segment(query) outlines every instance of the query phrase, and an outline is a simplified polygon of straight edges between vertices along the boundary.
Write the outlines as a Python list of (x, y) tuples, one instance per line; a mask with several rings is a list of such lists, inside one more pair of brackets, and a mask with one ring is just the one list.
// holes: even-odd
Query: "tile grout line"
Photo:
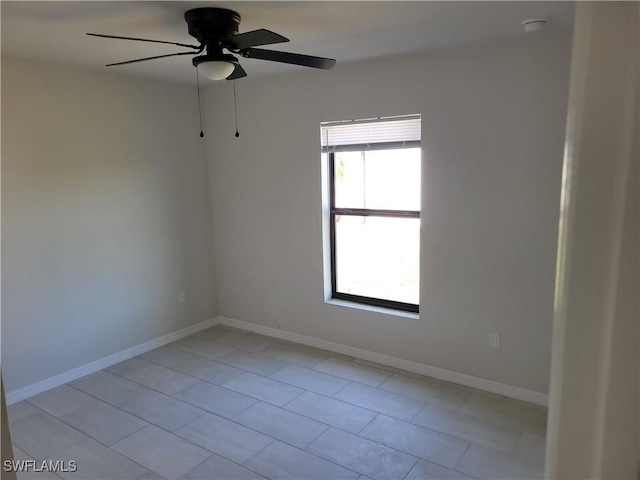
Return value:
[(407, 472), (403, 477), (403, 479), (401, 480), (405, 480), (413, 470), (420, 461), (423, 460), (421, 457), (416, 456), (416, 461)]
[[(400, 418), (394, 414), (376, 411), (371, 409), (372, 408), (362, 406), (344, 399), (335, 397), (343, 390), (341, 390), (329, 398), (332, 398), (338, 400), (353, 406), (366, 409), (375, 413), (385, 415), (406, 422), (411, 422), (406, 418)], [(418, 402), (423, 404), (415, 415), (410, 418), (412, 419), (426, 407), (427, 403), (423, 401), (414, 399), (394, 392), (384, 391), (386, 390), (377, 389), (381, 391), (381, 393), (389, 393), (403, 397), (406, 399)], [(351, 385), (351, 384), (356, 382), (352, 382), (344, 387), (342, 388), (344, 389)], [(367, 386), (370, 388), (376, 389), (378, 387), (373, 387)]]
[[(120, 441), (121, 441), (137, 432), (138, 432), (144, 428), (149, 425), (153, 425), (156, 427), (168, 432), (170, 434), (174, 435), (179, 438), (182, 438), (190, 443), (194, 444), (195, 445), (200, 448), (202, 448), (201, 446), (189, 441), (188, 439), (185, 439), (179, 435), (173, 432), (167, 430), (163, 428), (149, 422), (148, 422), (142, 418), (136, 416), (136, 415), (132, 415), (137, 418), (138, 418), (143, 421), (147, 424), (145, 427), (141, 427), (141, 429), (137, 430), (119, 440)], [(111, 404), (108, 402), (106, 402), (102, 399), (96, 397), (83, 391), (80, 389), (72, 385), (69, 385), (73, 388), (96, 399), (105, 403), (106, 404), (110, 405), (115, 408), (116, 408), (120, 411), (124, 412), (119, 406)], [(73, 429), (80, 432), (83, 435), (87, 435), (83, 432), (81, 432), (71, 425), (67, 424), (67, 423), (60, 419), (59, 419), (61, 422)], [(117, 373), (107, 372), (120, 377), (128, 381), (132, 381), (133, 380), (127, 378), (122, 375), (116, 374)], [(95, 440), (99, 443), (106, 446), (108, 448), (119, 454), (120, 453), (112, 449), (110, 445), (106, 445), (99, 441), (95, 439), (93, 440)], [(170, 394), (166, 394), (165, 392), (162, 392), (156, 391), (160, 394), (165, 395), (168, 397), (173, 398)], [(312, 439), (307, 445), (308, 445), (314, 441), (316, 439)], [(205, 414), (204, 413), (197, 418), (193, 420), (195, 420), (201, 417)], [(303, 391), (298, 396), (302, 395), (305, 392)], [(150, 390), (155, 391), (157, 390), (150, 388)], [(243, 412), (239, 412), (236, 416), (239, 415)], [(246, 407), (248, 408), (242, 411), (245, 411), (251, 407)], [(186, 387), (185, 389), (180, 390), (180, 391), (184, 390), (190, 387)], [(58, 417), (52, 416), (53, 418), (57, 418)], [(318, 437), (323, 433), (323, 432), (318, 435)], [(323, 430), (326, 431), (328, 427)], [(133, 381), (133, 383), (138, 383), (134, 381)], [(142, 386), (146, 387), (148, 386), (144, 385)], [(190, 403), (188, 402), (184, 402), (188, 404)], [(205, 411), (207, 411), (204, 409), (200, 409)], [(246, 426), (242, 425), (246, 428), (248, 428)], [(146, 469), (146, 467), (142, 466), (142, 467)], [(289, 411), (285, 409), (284, 409), (282, 410)], [(124, 413), (131, 414), (127, 412), (126, 412)], [(191, 423), (190, 421), (186, 424)], [(211, 451), (207, 449), (206, 449), (204, 450)], [(90, 438), (94, 438), (89, 436), (88, 436)], [(194, 378), (196, 377), (192, 377), (190, 378)], [(127, 458), (129, 457), (124, 456)], [(36, 408), (38, 408), (37, 405)], [(178, 392), (173, 392), (176, 393)], [(275, 407), (278, 408), (280, 407)], [(46, 413), (48, 412), (43, 412)], [(294, 412), (289, 412), (292, 413)], [(223, 418), (225, 417), (220, 417)], [(263, 432), (258, 432), (261, 433)], [(216, 452), (211, 452), (214, 453)]]
[[(206, 450), (215, 455), (215, 453), (195, 443), (176, 434), (176, 433), (158, 425), (152, 423), (139, 416), (121, 409), (120, 406), (112, 404), (89, 393), (83, 391), (72, 386), (75, 389), (93, 397), (98, 401), (100, 401), (115, 408), (121, 412), (134, 417), (148, 424), (137, 430), (126, 435), (111, 445), (106, 444), (86, 433), (81, 431), (60, 419), (59, 420), (71, 428), (88, 437), (113, 451), (118, 454), (123, 456), (137, 463), (132, 459), (112, 448), (112, 446), (127, 438), (132, 436), (150, 426), (154, 427), (185, 441), (200, 449)], [(204, 412), (187, 423), (191, 423), (205, 415), (207, 413), (212, 413), (200, 408)], [(160, 392), (156, 392), (169, 397), (174, 398)], [(150, 468), (140, 465), (148, 470), (152, 470)], [(160, 476), (160, 472), (153, 472), (156, 473)], [(177, 430), (183, 427), (182, 426), (176, 429)]]
[(474, 442), (469, 442), (469, 444), (465, 450), (465, 451), (456, 464), (454, 468), (455, 471), (456, 469), (456, 472), (458, 468), (461, 464), (465, 456), (471, 447), (473, 443)]
[[(367, 425), (367, 426), (376, 418), (380, 415), (387, 415), (392, 418), (396, 418), (401, 421), (409, 423), (420, 428), (453, 437), (460, 440), (467, 442), (468, 444), (467, 448), (463, 454), (458, 464), (462, 461), (462, 459), (470, 447), (471, 447), (472, 443), (467, 440), (447, 432), (440, 432), (431, 428), (416, 424), (411, 421), (427, 406), (430, 405), (429, 402), (425, 402), (424, 400), (416, 399), (413, 397), (409, 397), (405, 395), (394, 392), (393, 391), (379, 388), (384, 382), (396, 374), (402, 375), (396, 372), (393, 372), (388, 375), (384, 381), (377, 386), (373, 386), (365, 384), (341, 377), (336, 376), (336, 378), (347, 380), (350, 383), (348, 383), (335, 393), (329, 397), (328, 395), (316, 392), (311, 392), (325, 397), (351, 405), (357, 408), (361, 408), (375, 413), (375, 417)], [(370, 388), (374, 388), (381, 391), (391, 393), (406, 398), (415, 400), (420, 402), (424, 404), (416, 414), (412, 416), (411, 420), (408, 420), (401, 418), (394, 417), (393, 415), (386, 414), (379, 412), (374, 411), (356, 404), (346, 401), (342, 399), (335, 398), (335, 395), (339, 394), (343, 389), (354, 383), (357, 384), (363, 385)], [(461, 409), (472, 397), (471, 391), (467, 396), (464, 402), (452, 411), (457, 411)], [(313, 368), (309, 368), (305, 366), (299, 365), (302, 368), (306, 368), (310, 370), (314, 370), (321, 373), (326, 373), (324, 374), (335, 376), (329, 373), (320, 371)], [(413, 456), (407, 452), (403, 452), (402, 450), (398, 450), (394, 448), (374, 441), (375, 444), (383, 445), (388, 448), (392, 448), (393, 449), (407, 454)], [(341, 429), (340, 427), (336, 427), (332, 425), (327, 424), (330, 428), (334, 428), (345, 431), (347, 433), (352, 434), (354, 433)], [(290, 411), (283, 407), (290, 404), (293, 400), (289, 402), (282, 406), (276, 406), (276, 408), (280, 408), (284, 410)], [(304, 417), (316, 421), (318, 421), (314, 419), (305, 415), (301, 415)], [(297, 365), (290, 362), (284, 361), (282, 362), (292, 365)], [(359, 433), (361, 433), (366, 427), (366, 426), (361, 429)], [(438, 465), (444, 468), (450, 468), (443, 465)], [(421, 379), (419, 378), (414, 379), (419, 382)], [(434, 385), (433, 384), (434, 388), (438, 388), (438, 385)], [(294, 445), (291, 445), (293, 448), (299, 448)], [(426, 460), (437, 465), (438, 463)], [(413, 379), (409, 375), (407, 378)], [(361, 438), (359, 434), (354, 434)], [(417, 457), (419, 462), (420, 458)], [(268, 348), (267, 346), (262, 348)], [(281, 361), (283, 360), (277, 359), (275, 359)], [(302, 390), (310, 391), (306, 389)], [(290, 413), (296, 413), (295, 411)], [(313, 443), (314, 439), (313, 441), (308, 444)], [(248, 352), (251, 353), (256, 353), (254, 352)], [(261, 356), (266, 356), (265, 354)], [(332, 356), (328, 358), (333, 358)], [(285, 381), (281, 383), (286, 383)], [(324, 423), (323, 421), (319, 423)], [(416, 465), (414, 464), (412, 468)], [(295, 384), (294, 386), (298, 387)], [(372, 441), (369, 438), (368, 440)], [(306, 449), (303, 451), (307, 451)], [(270, 377), (265, 377), (268, 378)], [(264, 402), (267, 403), (269, 402)], [(287, 442), (282, 442), (285, 443)], [(310, 453), (312, 452), (307, 452)], [(461, 473), (463, 472), (458, 472)]]
[[(358, 434), (359, 437), (376, 443), (380, 445), (399, 451), (411, 456), (417, 457), (417, 458), (434, 464), (446, 469), (453, 470), (456, 468), (452, 467), (442, 464), (438, 463), (438, 460), (428, 459), (420, 456), (400, 449), (391, 445), (366, 437), (362, 436)], [(439, 432), (434, 433), (441, 433), (447, 436), (452, 437), (465, 443), (470, 444), (465, 448), (465, 452), (461, 455), (460, 460), (456, 463), (456, 467), (466, 452), (470, 448), (471, 442), (456, 436), (450, 434)], [(427, 430), (431, 430), (424, 427), (421, 427)]]
[(331, 398), (338, 399), (334, 397), (342, 392), (345, 389), (353, 383), (352, 381), (348, 381), (348, 383), (346, 384), (336, 392), (329, 397)]
[[(287, 366), (296, 366), (331, 376), (337, 379), (344, 380), (350, 383), (340, 389), (339, 391), (334, 394), (335, 395), (345, 388), (351, 383), (354, 383), (359, 385), (363, 385), (367, 387), (374, 388), (401, 396), (409, 399), (413, 399), (418, 401), (422, 400), (412, 398), (402, 394), (399, 394), (389, 390), (378, 388), (395, 374), (382, 369), (378, 369), (375, 367), (371, 367), (364, 365), (361, 367), (373, 369), (389, 374), (379, 384), (375, 386), (354, 380), (345, 377), (341, 377), (335, 374), (330, 373), (315, 369), (315, 367), (311, 368), (289, 362), (257, 353), (249, 350), (244, 350), (240, 347), (224, 344), (223, 345), (227, 346), (232, 347), (236, 350), (240, 350), (246, 353), (253, 354), (266, 358), (279, 361), (283, 363), (287, 364), (280, 369), (266, 377), (264, 374), (249, 370), (244, 367), (237, 366), (230, 363), (225, 363), (221, 358), (234, 352), (232, 352), (222, 355), (216, 357), (210, 356), (208, 359), (211, 361), (217, 362), (230, 367), (241, 369), (247, 372), (262, 376), (266, 378), (271, 378), (271, 375), (275, 375), (279, 371)], [(194, 353), (185, 352), (184, 350), (179, 350), (169, 346), (173, 344), (168, 344), (163, 346), (182, 353), (192, 356), (196, 358), (205, 358), (209, 355), (202, 352), (202, 356)], [(329, 357), (324, 361), (328, 360), (332, 358), (336, 360), (341, 360), (340, 358), (329, 355)], [(173, 370), (181, 374), (192, 376), (183, 372)], [(286, 382), (282, 381), (282, 383), (287, 383), (288, 385), (297, 386)], [(254, 335), (261, 337), (266, 337), (258, 334)], [(169, 367), (165, 367), (163, 365), (157, 364), (166, 368), (172, 369)], [(212, 340), (210, 340), (214, 343), (219, 343)], [(223, 386), (222, 385), (213, 383), (215, 385)], [(154, 363), (156, 363), (151, 360), (147, 360)], [(263, 349), (268, 347), (266, 345)], [(208, 341), (207, 339), (202, 341)], [(330, 354), (333, 352), (327, 352)], [(344, 363), (350, 363), (349, 361)], [(197, 376), (192, 378), (198, 378)], [(323, 363), (322, 361), (318, 364)], [(265, 338), (270, 338), (269, 336)], [(411, 378), (410, 376), (406, 378)], [(207, 381), (206, 379), (202, 381)], [(297, 388), (302, 388), (301, 386)], [(214, 382), (207, 382), (212, 383)]]
[[(415, 465), (421, 458), (417, 456), (396, 448), (388, 446), (373, 440), (362, 437), (356, 434), (349, 432), (345, 433), (356, 436), (360, 439), (374, 443), (377, 445), (390, 450), (401, 453), (417, 460), (412, 464), (407, 473), (409, 473)], [(342, 465), (332, 460), (308, 450), (306, 449), (311, 443), (305, 447), (304, 451), (324, 460), (356, 472), (357, 473), (368, 478), (367, 474), (353, 469), (344, 465)], [(335, 427), (329, 427), (337, 429), (342, 430)], [(325, 431), (323, 434), (327, 432)]]
[(362, 438), (366, 438), (359, 435), (370, 425), (381, 415), (380, 413), (376, 413), (374, 417), (362, 428), (356, 433), (354, 434)]
[[(87, 437), (99, 444), (111, 450), (116, 454), (128, 459), (129, 460), (143, 468), (149, 471), (153, 471), (145, 466), (140, 464), (119, 452), (111, 448), (111, 446), (106, 444), (71, 425), (66, 422), (59, 417), (55, 417), (55, 416), (41, 409), (27, 400), (25, 399), (29, 404), (37, 408), (43, 413), (50, 416), (54, 419), (58, 420), (66, 426), (81, 434), (82, 436)], [(68, 384), (63, 384), (75, 389), (76, 390), (92, 397), (96, 400), (90, 403), (94, 403), (97, 401), (101, 401), (106, 404), (111, 406), (121, 411), (123, 411), (115, 406), (81, 390), (76, 388), (72, 385)], [(133, 432), (129, 434), (124, 437), (125, 438), (138, 432), (152, 424), (150, 424), (143, 419), (139, 419), (148, 424)], [(67, 450), (81, 444), (78, 442), (53, 455), (58, 455), (63, 452)], [(36, 457), (22, 448), (23, 447), (17, 446), (35, 459)], [(71, 413), (79, 409), (85, 407), (82, 406), (67, 413)], [(34, 414), (28, 415), (30, 416)]]
[[(288, 366), (294, 366), (331, 376), (348, 382), (332, 395), (315, 392), (260, 373), (256, 373), (241, 367), (219, 361), (217, 357), (210, 356), (201, 351), (202, 355), (181, 350), (170, 347), (171, 344), (163, 346), (192, 358), (196, 359), (201, 358), (212, 362), (230, 366), (258, 376), (262, 378), (280, 383), (281, 384), (298, 388), (302, 391), (295, 397), (282, 405), (275, 405), (265, 401), (237, 391), (225, 387), (225, 384), (231, 382), (233, 378), (228, 380), (223, 384), (216, 383), (196, 377), (190, 374), (178, 371), (149, 359), (143, 358), (139, 355), (131, 358), (140, 358), (149, 363), (183, 375), (196, 380), (196, 381), (222, 388), (230, 392), (239, 393), (257, 401), (240, 412), (236, 413), (230, 418), (217, 414), (185, 400), (173, 396), (191, 387), (196, 384), (190, 385), (171, 394), (160, 391), (126, 377), (124, 374), (112, 372), (106, 369), (101, 370), (83, 378), (87, 378), (102, 372), (109, 374), (140, 386), (150, 392), (155, 392), (168, 398), (197, 408), (203, 412), (199, 415), (173, 431), (166, 429), (122, 409), (120, 405), (113, 404), (95, 396), (69, 383), (65, 384), (84, 394), (88, 395), (94, 399), (91, 403), (98, 401), (110, 406), (127, 415), (130, 415), (143, 421), (146, 425), (135, 431), (126, 435), (113, 444), (115, 444), (142, 430), (148, 426), (153, 426), (168, 433), (173, 436), (199, 448), (211, 453), (209, 457), (198, 465), (200, 465), (214, 456), (217, 455), (237, 465), (243, 465), (274, 442), (278, 441), (328, 462), (362, 475), (366, 475), (351, 469), (308, 451), (307, 448), (331, 428), (339, 430), (393, 450), (404, 453), (417, 459), (411, 467), (405, 476), (406, 477), (422, 458), (391, 446), (367, 438), (360, 435), (365, 429), (381, 415), (385, 415), (422, 429), (446, 435), (468, 443), (467, 447), (457, 463), (455, 469), (459, 466), (474, 442), (465, 439), (447, 432), (441, 432), (437, 430), (414, 423), (413, 421), (430, 403), (413, 397), (397, 393), (391, 390), (380, 388), (384, 383), (395, 375), (401, 375), (399, 372), (383, 371), (389, 374), (376, 386), (366, 384), (318, 370), (294, 363), (258, 353), (254, 351), (248, 351), (234, 345), (229, 345), (198, 337), (198, 339), (204, 342), (218, 343), (233, 349), (233, 351), (221, 356), (229, 355), (235, 351), (240, 351), (283, 363), (283, 367), (270, 375), (274, 375), (279, 371)], [(175, 432), (203, 417), (206, 414), (210, 414), (233, 423), (238, 426), (245, 428), (270, 438), (272, 440), (258, 452), (241, 464), (199, 445), (180, 435)], [(325, 426), (324, 430), (311, 440), (302, 448), (288, 443), (269, 435), (237, 422), (234, 419), (258, 403), (263, 403), (279, 409), (290, 414), (297, 415)], [(356, 433), (344, 429), (296, 412), (290, 410), (286, 407), (299, 398), (307, 392), (313, 393), (322, 397), (340, 402), (373, 413), (374, 417)], [(351, 385), (361, 385), (365, 387), (376, 389), (382, 393), (390, 393), (406, 399), (417, 401), (422, 404), (418, 412), (411, 417), (411, 419), (399, 418), (387, 413), (379, 412), (345, 400), (335, 397)], [(108, 448), (115, 453), (124, 457), (148, 471), (154, 471), (129, 458), (100, 441), (81, 431), (66, 422), (60, 417), (50, 414), (26, 399), (24, 401), (46, 415), (54, 419), (58, 420), (63, 424), (85, 436)], [(470, 392), (464, 402), (455, 409), (451, 412), (458, 412), (473, 398)], [(318, 363), (317, 366), (325, 361), (336, 357), (328, 356), (328, 358)], [(524, 427), (519, 432), (519, 438), (524, 434)], [(71, 413), (87, 405), (83, 405), (67, 413)], [(256, 334), (256, 338), (262, 338), (266, 336)], [(430, 460), (425, 460), (435, 465), (439, 464)], [(268, 345), (261, 348), (259, 351), (270, 347)], [(32, 456), (29, 452), (19, 447), (29, 455)], [(77, 378), (74, 383), (83, 380)], [(190, 471), (198, 467), (195, 465)], [(443, 465), (440, 465), (444, 468), (450, 468)], [(418, 377), (416, 381), (421, 382)], [(38, 412), (34, 412), (26, 417)], [(439, 386), (434, 385), (435, 389)], [(412, 379), (412, 377), (406, 377)]]
[[(403, 418), (395, 417), (397, 416), (387, 413), (380, 412), (373, 410), (369, 409), (360, 405), (352, 403), (348, 401), (341, 399), (335, 398), (341, 391), (353, 384), (360, 385), (370, 388), (378, 389), (383, 393), (389, 393), (403, 397), (409, 400), (417, 401), (418, 402), (424, 403), (426, 402), (416, 399), (400, 394), (375, 387), (350, 380), (339, 377), (334, 377), (336, 378), (346, 380), (348, 383), (343, 386), (342, 388), (332, 395), (330, 396), (321, 393), (315, 392), (311, 392), (316, 394), (323, 395), (359, 408), (363, 408), (367, 410), (371, 411), (377, 414), (382, 414), (405, 421), (410, 421)], [(237, 366), (228, 364), (223, 365), (227, 365), (244, 370), (247, 373), (251, 373), (262, 377), (268, 379), (299, 388), (303, 390), (309, 391), (309, 390), (293, 385), (274, 379), (270, 377), (266, 377), (257, 373), (247, 370)], [(173, 395), (191, 387), (187, 387), (178, 391), (173, 394), (168, 394), (153, 389), (128, 378), (117, 374), (113, 373), (111, 374), (117, 375), (127, 380), (140, 385), (151, 390), (157, 391), (159, 393), (167, 395), (173, 398), (175, 398)], [(234, 390), (232, 390), (224, 386), (224, 384), (218, 384), (205, 380), (197, 378), (199, 377), (194, 377), (188, 374), (183, 373), (183, 374), (195, 378), (200, 381), (214, 385), (236, 393), (240, 393)], [(242, 394), (247, 396), (253, 399), (276, 406), (276, 407), (280, 407), (279, 405), (275, 405), (261, 399), (257, 399), (248, 394), (241, 393)], [(412, 417), (412, 419), (421, 412), (426, 404)], [(185, 403), (188, 403), (194, 407), (201, 408), (194, 404), (185, 401)], [(300, 396), (305, 393), (303, 391), (299, 396)], [(313, 420), (316, 420), (312, 418), (304, 416)], [(278, 372), (276, 371), (274, 374)], [(181, 373), (183, 372), (179, 372), (177, 373)], [(228, 380), (230, 381), (234, 379)], [(250, 353), (252, 352), (247, 352)], [(222, 363), (224, 362), (219, 362)], [(287, 362), (282, 362), (285, 363)], [(167, 368), (169, 367), (164, 367)], [(286, 367), (281, 367), (284, 368)], [(110, 373), (112, 372), (107, 372)], [(320, 372), (323, 373), (325, 372)], [(332, 374), (327, 374), (330, 375)], [(224, 382), (227, 383), (229, 382)], [(246, 407), (249, 408), (251, 407)]]
[[(257, 452), (251, 457), (240, 465), (251, 470), (249, 467), (246, 467), (245, 464), (251, 460), (273, 443), (279, 442), (296, 449), (302, 452), (313, 456), (321, 460), (353, 472), (359, 476), (364, 474), (350, 468), (327, 459), (313, 453), (309, 451), (305, 448), (301, 448), (278, 439), (273, 438), (272, 442), (267, 445)], [(307, 446), (321, 436), (325, 432), (322, 432), (318, 437), (307, 444)], [(258, 473), (252, 470), (260, 475), (265, 476)]]

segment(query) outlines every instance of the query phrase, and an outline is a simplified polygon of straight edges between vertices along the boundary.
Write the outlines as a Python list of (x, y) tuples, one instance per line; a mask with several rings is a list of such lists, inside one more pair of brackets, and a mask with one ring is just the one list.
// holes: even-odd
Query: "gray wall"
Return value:
[[(568, 85), (570, 37), (535, 37), (526, 40), (452, 49), (438, 52), (337, 66), (333, 71), (309, 71), (266, 78), (250, 78), (237, 82), (240, 138), (234, 139), (232, 82), (208, 87), (206, 94), (206, 135), (215, 223), (215, 257), (220, 315), (324, 339), (540, 392), (548, 391), (557, 230)], [(410, 113), (422, 113), (423, 171), (423, 219), (421, 277), (421, 315), (417, 320), (329, 305), (324, 302), (319, 122)], [(488, 350), (487, 333), (502, 332), (502, 350)]]
[[(9, 392), (215, 316), (216, 310), (212, 239), (212, 220), (203, 143), (198, 135), (196, 94), (193, 88), (2, 57), (2, 371)], [(178, 291), (186, 290), (187, 302), (179, 306)]]
[[(567, 93), (570, 38), (537, 38), (531, 40), (461, 48), (335, 67), (331, 72), (309, 71), (237, 82), (241, 138), (234, 139), (232, 83), (209, 86), (204, 94), (206, 141), (199, 140), (195, 93), (192, 88), (3, 57), (2, 106), (2, 364), (9, 392), (219, 314), (542, 392), (547, 392), (559, 193)], [(417, 320), (324, 304), (319, 122), (405, 113), (422, 113), (424, 157), (421, 316)], [(488, 350), (487, 332), (502, 332), (502, 350)], [(179, 305), (177, 299), (179, 290), (187, 292), (187, 303)]]

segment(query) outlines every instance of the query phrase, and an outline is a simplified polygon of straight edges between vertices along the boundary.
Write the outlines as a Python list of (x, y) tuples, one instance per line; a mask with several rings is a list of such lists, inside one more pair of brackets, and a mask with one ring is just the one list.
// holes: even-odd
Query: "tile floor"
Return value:
[(400, 479), (539, 478), (543, 476), (546, 418), (544, 408), (336, 354), (221, 326), (217, 326), (8, 407), (16, 459), (76, 461), (77, 472), (24, 472), (18, 478), (123, 479)]

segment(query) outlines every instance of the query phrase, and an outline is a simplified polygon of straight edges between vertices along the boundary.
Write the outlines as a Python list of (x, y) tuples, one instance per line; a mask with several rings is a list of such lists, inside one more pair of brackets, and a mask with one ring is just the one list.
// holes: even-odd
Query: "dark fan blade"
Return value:
[(158, 43), (167, 44), (185, 47), (187, 48), (198, 49), (201, 47), (197, 46), (185, 44), (173, 42), (164, 41), (147, 39), (131, 37), (119, 36), (100, 34), (91, 33), (87, 33), (87, 35), (92, 36), (106, 38), (118, 39), (127, 40), (147, 42), (154, 43)]
[(256, 30), (225, 37), (220, 40), (223, 46), (231, 50), (239, 50), (249, 48), (255, 46), (289, 42), (287, 38), (269, 30), (263, 29)]
[(178, 53), (168, 54), (143, 58), (126, 61), (115, 63), (105, 65), (108, 66), (114, 66), (127, 64), (140, 62), (145, 61), (162, 58), (175, 56), (186, 55), (194, 55), (199, 52), (180, 52)]
[(231, 75), (226, 79), (229, 80), (234, 80), (248, 76), (246, 72), (239, 63), (235, 63), (235, 68)]
[(323, 69), (331, 69), (335, 64), (337, 60), (326, 58), (286, 52), (250, 48), (240, 51), (241, 55), (245, 57), (291, 64)]

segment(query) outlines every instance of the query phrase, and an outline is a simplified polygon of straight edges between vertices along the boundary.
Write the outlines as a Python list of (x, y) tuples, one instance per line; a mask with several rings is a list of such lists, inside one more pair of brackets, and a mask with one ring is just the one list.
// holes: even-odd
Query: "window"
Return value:
[(398, 117), (323, 123), (321, 127), (323, 157), (327, 168), (328, 232), (331, 298), (411, 312), (419, 312), (420, 208), (421, 160), (420, 136), (421, 124), (419, 115)]

